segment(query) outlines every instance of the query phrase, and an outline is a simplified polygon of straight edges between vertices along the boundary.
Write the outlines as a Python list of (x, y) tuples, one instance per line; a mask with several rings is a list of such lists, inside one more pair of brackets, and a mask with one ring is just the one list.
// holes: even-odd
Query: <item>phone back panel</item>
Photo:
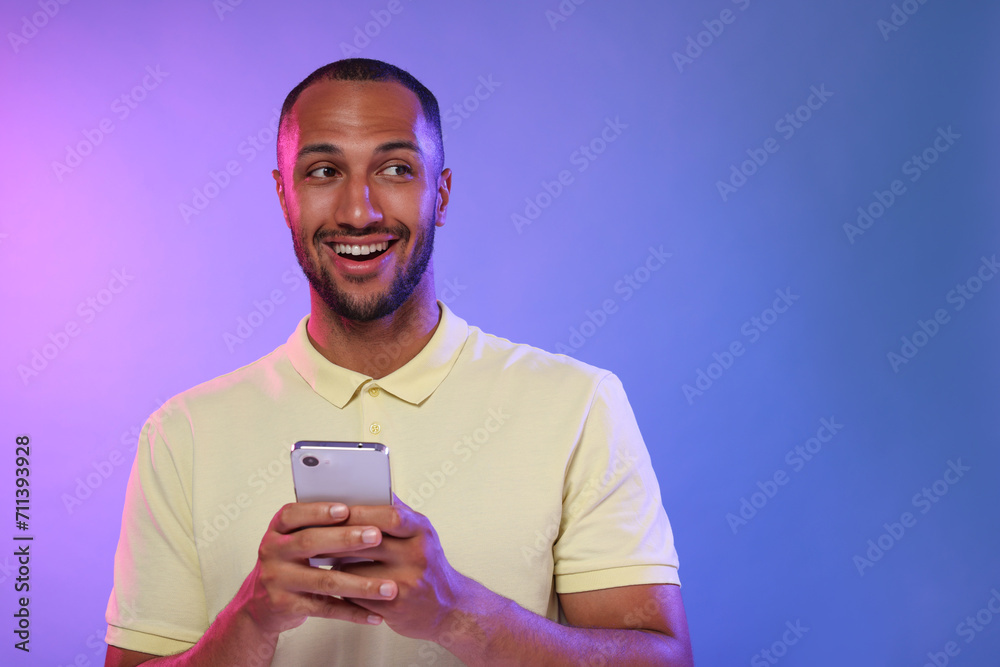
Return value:
[[(299, 441), (293, 447), (291, 453), (293, 478), (297, 500), (301, 502), (332, 501), (341, 502), (349, 506), (358, 505), (391, 505), (392, 495), (388, 448), (380, 443), (348, 442)], [(307, 465), (303, 462), (309, 457), (315, 460), (315, 465)]]

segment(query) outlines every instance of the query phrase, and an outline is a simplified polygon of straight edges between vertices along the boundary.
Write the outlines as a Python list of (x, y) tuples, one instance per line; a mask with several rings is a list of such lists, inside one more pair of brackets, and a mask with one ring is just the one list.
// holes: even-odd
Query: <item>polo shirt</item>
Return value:
[[(332, 364), (315, 349), (307, 334), (308, 314), (284, 344), (252, 363), (170, 398), (144, 425), (128, 483), (108, 614), (107, 644), (158, 655), (181, 652), (196, 643), (255, 566), (259, 544), (277, 510), (295, 499), (290, 466), (290, 447), (299, 440), (378, 441), (388, 446), (393, 490), (404, 503), (428, 517), (453, 568), (537, 614), (559, 621), (558, 594), (630, 585), (679, 582), (673, 538), (650, 459), (620, 381), (613, 374), (578, 361), (484, 333), (438, 302), (441, 319), (428, 344), (406, 365), (379, 380)], [(462, 664), (439, 644), (399, 636), (385, 624), (369, 627), (329, 619), (309, 618), (302, 626), (280, 634), (273, 665), (368, 664)], [(389, 345), (379, 352), (390, 358), (399, 351)]]

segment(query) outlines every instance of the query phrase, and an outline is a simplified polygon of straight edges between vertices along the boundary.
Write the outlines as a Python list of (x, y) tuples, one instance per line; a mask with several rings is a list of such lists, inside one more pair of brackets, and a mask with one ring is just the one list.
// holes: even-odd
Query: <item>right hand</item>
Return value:
[(354, 552), (379, 545), (382, 540), (382, 532), (373, 526), (356, 525), (348, 526), (340, 525), (349, 517), (349, 509), (339, 502), (288, 503), (275, 514), (261, 543), (256, 564), (237, 595), (243, 608), (263, 633), (278, 633), (299, 626), (310, 616), (337, 619), (368, 625), (376, 625), (382, 622), (382, 618), (357, 605), (333, 596), (375, 600), (392, 600), (399, 589), (392, 580), (368, 577), (310, 566), (307, 560), (312, 557), (334, 557), (343, 552)]

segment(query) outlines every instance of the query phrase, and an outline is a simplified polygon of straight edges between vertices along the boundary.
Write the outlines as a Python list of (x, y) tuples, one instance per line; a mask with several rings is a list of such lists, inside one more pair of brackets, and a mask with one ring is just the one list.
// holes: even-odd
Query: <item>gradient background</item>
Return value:
[[(559, 0), (502, 3), (401, 0), (399, 14), (387, 13), (388, 2), (70, 2), (13, 0), (0, 9), (4, 164), (0, 193), (0, 288), (3, 309), (1, 494), (9, 510), (0, 532), (1, 663), (42, 665), (102, 664), (104, 619), (124, 492), (139, 427), (163, 399), (247, 363), (284, 342), (309, 305), (270, 178), (274, 142), (267, 127), (288, 90), (318, 66), (351, 54), (383, 59), (409, 70), (435, 92), (445, 113), (447, 164), (455, 171), (448, 224), (438, 232), (436, 275), (440, 293), (458, 314), (491, 333), (573, 355), (621, 376), (651, 452), (675, 534), (696, 661), (701, 665), (768, 664), (753, 656), (781, 640), (788, 621), (810, 629), (778, 662), (787, 665), (924, 665), (951, 640), (961, 650), (950, 665), (997, 665), (1000, 617), (970, 637), (957, 627), (1000, 590), (1000, 499), (997, 418), (1000, 280), (988, 281), (960, 311), (946, 296), (1000, 250), (997, 230), (999, 9), (994, 2), (907, 1), (908, 21), (885, 36), (878, 26), (893, 14), (892, 2), (568, 2), (558, 22)], [(14, 446), (18, 434), (31, 436), (31, 654), (12, 650)], [(716, 186), (770, 136), (781, 147), (725, 201)], [(907, 189), (865, 233), (849, 238), (844, 228), (897, 178)], [(887, 358), (942, 307), (951, 317), (910, 361), (894, 370)], [(917, 522), (862, 574), (855, 562), (907, 510)], [(914, 182), (903, 164), (932, 145), (940, 127), (961, 136)], [(924, 514), (912, 500), (958, 460), (970, 469)], [(815, 435), (824, 417), (844, 427), (797, 471), (785, 455)], [(834, 93), (791, 137), (774, 125), (807, 101), (812, 85)], [(770, 307), (779, 288), (799, 298), (753, 341), (743, 326)], [(241, 169), (188, 221), (181, 212), (231, 160)], [(53, 166), (98, 128), (103, 118), (114, 128), (67, 174)], [(608, 118), (627, 125), (582, 172), (578, 149), (599, 137)], [(124, 118), (121, 98), (141, 84), (149, 66), (161, 79)], [(526, 197), (547, 205), (530, 224), (517, 229), (511, 215), (525, 215)], [(730, 526), (744, 499), (766, 502), (745, 525)], [(537, 198), (563, 169), (574, 179), (555, 199)], [(736, 340), (746, 351), (726, 369), (709, 365)], [(643, 272), (651, 245), (673, 254), (658, 271)], [(237, 345), (226, 340), (259, 307), (252, 335)], [(680, 69), (673, 58), (700, 35), (704, 48)], [(788, 476), (772, 497), (752, 496), (781, 470)], [(702, 371), (717, 377), (701, 395), (684, 395)], [(132, 277), (119, 294), (104, 293), (116, 270)], [(705, 26), (728, 8), (731, 20), (716, 37)], [(626, 301), (623, 277), (646, 280)], [(615, 302), (611, 316), (593, 315), (608, 298)], [(87, 310), (87, 298), (104, 299), (100, 312)], [(278, 289), (282, 304), (260, 306)], [(75, 323), (76, 337), (58, 335)]]

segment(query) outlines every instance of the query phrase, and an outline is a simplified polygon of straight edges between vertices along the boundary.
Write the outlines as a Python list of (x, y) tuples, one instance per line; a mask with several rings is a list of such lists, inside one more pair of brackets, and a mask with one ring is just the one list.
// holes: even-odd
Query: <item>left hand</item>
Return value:
[(355, 552), (339, 554), (371, 559), (372, 563), (353, 563), (342, 566), (341, 571), (365, 577), (393, 580), (397, 587), (397, 595), (391, 600), (344, 598), (381, 616), (395, 632), (408, 637), (434, 641), (455, 624), (450, 612), (458, 609), (461, 598), (469, 588), (467, 579), (453, 568), (447, 561), (435, 530), (427, 517), (413, 510), (394, 496), (392, 506), (354, 506), (349, 508), (349, 518), (343, 525), (361, 525), (377, 527), (382, 533), (382, 544)]

